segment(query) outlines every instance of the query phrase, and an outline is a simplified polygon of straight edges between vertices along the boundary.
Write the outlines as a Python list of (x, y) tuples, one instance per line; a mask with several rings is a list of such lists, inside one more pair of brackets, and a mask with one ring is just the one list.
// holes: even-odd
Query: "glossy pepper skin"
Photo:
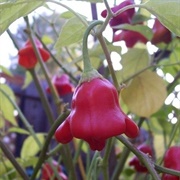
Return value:
[[(129, 9), (123, 12), (117, 16), (112, 18), (109, 23), (111, 27), (116, 26), (122, 24), (126, 24), (124, 23), (130, 24), (133, 16), (135, 14), (135, 10), (136, 9), (133, 8)], [(111, 7), (112, 12), (116, 13), (116, 12), (124, 7), (126, 7), (126, 6), (134, 4), (134, 1), (132, 0), (126, 0), (124, 1), (118, 5), (112, 8)], [(107, 10), (103, 10), (101, 13), (101, 16), (104, 18), (106, 18), (107, 14)], [(117, 29), (114, 29), (114, 33), (116, 30)]]
[[(173, 146), (171, 147), (166, 151), (164, 159), (164, 167), (179, 171), (180, 171), (180, 146)], [(179, 180), (180, 178), (180, 177), (168, 174), (163, 174), (162, 179), (163, 180)]]
[[(134, 167), (137, 172), (146, 173), (148, 171), (146, 167), (142, 165), (138, 158), (135, 156), (129, 161), (129, 165), (131, 166), (135, 166)], [(137, 149), (144, 153), (150, 155), (148, 156), (152, 156), (152, 149), (149, 145), (143, 144), (139, 146), (138, 145)]]
[(124, 133), (131, 138), (135, 138), (138, 134), (139, 130), (136, 124), (126, 115), (122, 111), (119, 105), (117, 92), (114, 86), (107, 80), (103, 78), (95, 78), (89, 81), (86, 81), (77, 86), (74, 93), (72, 98), (71, 111), (70, 115), (67, 118), (58, 128), (55, 133), (55, 137), (59, 142), (64, 144), (70, 142), (72, 139), (74, 137), (85, 140), (89, 144), (91, 149), (100, 151), (104, 148), (106, 140), (111, 137)]
[[(57, 91), (60, 96), (62, 96), (73, 92), (74, 91), (74, 87), (72, 83), (70, 83), (70, 80), (68, 75), (66, 74), (62, 74), (61, 76), (55, 75), (54, 76), (53, 75), (52, 82), (56, 88)], [(46, 89), (49, 94), (50, 92), (50, 91), (49, 87)]]
[[(25, 44), (25, 46), (21, 49), (19, 50), (18, 55), (19, 56), (18, 63), (19, 65), (27, 69), (31, 69), (34, 68), (38, 61), (36, 56), (32, 45), (30, 40), (28, 40)], [(45, 62), (49, 59), (50, 55), (49, 52), (42, 48), (42, 44), (36, 39), (35, 38), (35, 43), (41, 55), (44, 62)]]
[(148, 40), (148, 39), (138, 32), (127, 30), (123, 30), (118, 34), (114, 34), (113, 41), (114, 42), (120, 41), (124, 40), (127, 47), (130, 48), (134, 47), (134, 45), (138, 42), (140, 42), (146, 44)]
[(171, 36), (171, 32), (163, 25), (162, 25), (160, 21), (156, 18), (152, 29), (153, 31), (153, 37), (151, 41), (151, 43), (155, 45), (159, 43), (163, 43), (162, 42), (167, 44), (171, 42), (172, 38)]
[[(51, 180), (51, 179), (54, 174), (54, 172), (52, 168), (49, 163), (46, 163), (43, 165), (42, 172), (41, 180)], [(62, 172), (60, 165), (57, 165), (59, 164), (55, 161), (53, 161), (52, 164), (57, 170), (59, 175), (60, 176), (62, 180), (68, 180), (67, 176)], [(58, 180), (58, 178), (54, 178), (54, 180)]]

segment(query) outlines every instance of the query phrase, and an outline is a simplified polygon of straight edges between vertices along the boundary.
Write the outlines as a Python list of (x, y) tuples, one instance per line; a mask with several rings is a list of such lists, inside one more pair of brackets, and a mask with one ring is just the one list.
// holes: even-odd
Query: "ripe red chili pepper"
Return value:
[[(74, 91), (74, 87), (73, 84), (70, 83), (70, 80), (68, 75), (67, 74), (63, 74), (60, 76), (55, 75), (52, 80), (52, 82), (56, 88), (59, 95), (62, 96), (73, 92)], [(47, 91), (48, 92), (50, 93), (50, 89), (48, 86)]]
[[(42, 170), (42, 174), (41, 179), (44, 180), (51, 180), (52, 176), (55, 174), (52, 168), (49, 163), (45, 163), (43, 166)], [(55, 161), (53, 161), (52, 164), (57, 170), (59, 175), (60, 176), (62, 180), (68, 180), (67, 176), (62, 172), (60, 165), (57, 165), (59, 164)], [(54, 180), (58, 180), (58, 178), (54, 178)]]
[(162, 25), (160, 21), (156, 18), (152, 29), (153, 31), (153, 36), (152, 41), (151, 39), (152, 44), (157, 44), (163, 42), (167, 44), (172, 41), (171, 32), (163, 25)]
[[(129, 9), (123, 12), (117, 16), (112, 18), (109, 23), (112, 28), (112, 26), (116, 26), (118, 25), (127, 23), (130, 24), (133, 16), (135, 14), (135, 10), (136, 9), (133, 8)], [(134, 1), (132, 0), (126, 0), (124, 1), (118, 5), (112, 8), (111, 7), (112, 12), (116, 13), (119, 10), (129, 5), (135, 4), (134, 3)], [(101, 16), (105, 18), (106, 18), (107, 14), (107, 10), (103, 10), (101, 13)], [(114, 28), (114, 32), (116, 31)]]
[(128, 48), (132, 48), (137, 42), (140, 42), (146, 44), (148, 40), (147, 39), (147, 38), (143, 36), (143, 35), (138, 32), (127, 30), (123, 30), (118, 34), (114, 34), (113, 41), (114, 42), (120, 41), (124, 40), (126, 45)]
[[(129, 164), (130, 166), (134, 166), (134, 167), (137, 172), (146, 172), (148, 171), (146, 167), (142, 165), (138, 158), (135, 156), (130, 160)], [(151, 156), (152, 156), (152, 148), (150, 146), (146, 144), (143, 144), (137, 147), (137, 149), (138, 149), (142, 152)]]
[(126, 115), (122, 111), (119, 105), (117, 92), (114, 86), (107, 80), (103, 78), (96, 77), (96, 78), (83, 82), (79, 85), (77, 87), (74, 92), (71, 105), (72, 109), (70, 114), (67, 118), (58, 128), (55, 133), (55, 137), (59, 142), (64, 144), (70, 142), (74, 136), (75, 137), (84, 140), (89, 143), (91, 149), (94, 150), (99, 150), (99, 151), (103, 149), (105, 145), (106, 139), (124, 133), (130, 138), (134, 138), (139, 134), (139, 130), (136, 124)]
[[(34, 68), (38, 61), (36, 56), (32, 45), (30, 40), (29, 40), (25, 43), (25, 47), (19, 50), (18, 55), (19, 55), (18, 64), (27, 69), (31, 69)], [(50, 55), (46, 50), (42, 48), (42, 44), (36, 39), (35, 38), (35, 43), (41, 55), (44, 62), (45, 62), (49, 59)]]
[[(166, 151), (164, 159), (164, 167), (179, 171), (180, 171), (180, 146), (173, 146), (171, 147)], [(163, 180), (179, 180), (180, 178), (180, 177), (168, 174), (163, 174), (162, 179)]]

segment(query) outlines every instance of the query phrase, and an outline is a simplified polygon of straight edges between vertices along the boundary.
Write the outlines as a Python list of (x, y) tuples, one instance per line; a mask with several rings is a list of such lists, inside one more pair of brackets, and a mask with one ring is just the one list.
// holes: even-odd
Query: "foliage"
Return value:
[[(165, 153), (169, 148), (174, 146), (179, 148), (180, 144), (180, 40), (180, 17), (179, 13), (180, 5), (179, 0), (148, 0), (122, 7), (115, 12), (112, 11), (108, 1), (81, 0), (77, 3), (87, 2), (92, 8), (92, 15), (102, 15), (94, 8), (98, 5), (105, 7), (107, 14), (102, 21), (89, 20), (86, 16), (67, 6), (65, 1), (45, 0), (0, 0), (0, 34), (7, 32), (15, 47), (20, 53), (24, 44), (28, 50), (29, 44), (24, 43), (28, 40), (31, 45), (31, 53), (35, 62), (32, 68), (22, 67), (18, 61), (19, 55), (12, 57), (17, 60), (16, 68), (12, 67), (6, 68), (0, 64), (1, 79), (6, 81), (0, 85), (0, 179), (41, 179), (45, 162), (53, 174), (52, 179), (66, 178), (71, 179), (114, 179), (148, 179), (151, 175), (152, 179), (162, 179), (167, 174), (180, 176), (180, 169), (163, 165)], [(111, 129), (111, 121), (116, 122), (115, 115), (120, 112), (119, 118), (124, 120), (122, 133), (126, 132), (128, 137), (136, 128), (129, 128), (130, 117), (139, 127), (140, 133), (136, 138), (130, 139), (112, 131), (118, 127), (114, 122)], [(135, 45), (127, 47), (124, 42), (134, 41), (126, 37), (117, 43), (113, 43), (113, 37), (122, 31), (137, 32), (148, 41), (140, 42), (136, 36)], [(25, 106), (23, 97), (19, 96), (15, 87), (19, 88), (23, 92), (30, 91), (33, 95), (34, 100), (40, 99), (40, 104), (32, 112), (27, 110), (31, 103)], [(111, 38), (106, 33), (109, 22), (116, 17), (120, 17), (122, 12), (136, 7), (134, 16), (130, 18), (127, 12), (122, 14), (128, 19), (128, 23), (120, 23), (114, 27), (110, 25)], [(106, 78), (105, 82), (114, 84), (113, 91), (108, 95), (109, 91), (103, 90), (99, 83), (92, 84), (91, 78), (97, 78), (97, 69), (100, 74), (98, 78)], [(68, 117), (69, 126), (61, 133), (68, 137), (59, 137), (62, 143), (58, 143), (54, 136), (56, 130), (63, 122)], [(138, 172), (129, 166), (129, 161), (132, 157), (145, 166), (146, 173)], [(73, 134), (73, 125), (71, 117), (75, 119), (75, 101), (82, 106), (76, 126), (78, 132)], [(150, 28), (156, 19), (160, 21), (159, 34), (167, 32), (171, 34), (169, 41), (164, 41), (166, 34), (162, 36), (158, 35), (158, 29)], [(19, 26), (16, 33), (11, 32), (11, 24), (17, 22), (20, 17), (23, 22), (23, 26)], [(141, 152), (137, 147), (146, 145), (152, 149), (151, 157)], [(15, 152), (17, 148), (13, 135), (20, 137), (22, 143), (19, 150), (19, 155)], [(65, 8), (66, 12), (57, 13), (52, 9), (50, 4)], [(43, 61), (40, 51), (47, 52), (50, 57), (47, 62)], [(37, 96), (31, 92), (31, 85), (36, 85)], [(27, 60), (32, 61), (32, 57), (28, 55), (22, 59), (25, 65)], [(53, 77), (59, 77), (65, 74), (66, 80), (59, 79), (54, 82)], [(120, 102), (122, 111), (114, 110), (113, 103), (118, 107)], [(50, 14), (37, 12), (41, 6)], [(96, 131), (91, 131), (93, 128), (89, 118), (95, 117), (92, 121)], [(71, 107), (72, 92), (76, 86), (74, 97)], [(117, 92), (119, 96), (114, 99), (109, 97)], [(153, 43), (154, 35), (158, 39), (158, 43)], [(40, 131), (36, 130), (40, 125), (45, 129)], [(33, 115), (37, 109), (38, 115), (36, 119)], [(83, 90), (86, 82), (90, 87)], [(80, 88), (83, 91), (76, 94)], [(79, 102), (77, 96), (82, 96)], [(38, 121), (33, 123), (33, 117)], [(88, 143), (96, 147), (89, 147)], [(70, 88), (64, 91), (63, 87)], [(109, 113), (107, 118), (102, 117)], [(107, 107), (112, 107), (110, 112)], [(40, 45), (36, 45), (37, 39)], [(46, 87), (42, 86), (45, 81)], [(104, 128), (110, 135), (105, 133)], [(19, 113), (16, 117), (14, 113)], [(85, 117), (86, 121), (80, 117)], [(95, 26), (91, 27), (94, 22)]]

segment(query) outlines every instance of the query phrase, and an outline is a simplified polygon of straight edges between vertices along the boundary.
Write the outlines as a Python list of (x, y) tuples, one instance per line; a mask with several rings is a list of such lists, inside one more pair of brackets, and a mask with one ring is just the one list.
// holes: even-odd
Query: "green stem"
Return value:
[[(129, 155), (131, 151), (130, 151), (125, 145), (121, 154), (121, 157), (117, 164), (112, 176), (111, 180), (114, 180), (118, 179), (119, 176), (123, 170), (124, 166)], [(138, 125), (139, 129), (141, 127), (145, 119), (146, 118), (142, 117), (139, 119)]]
[(54, 120), (54, 117), (50, 106), (47, 98), (42, 88), (36, 73), (35, 70), (36, 69), (30, 69), (29, 71), (31, 74), (33, 78), (35, 84), (39, 93), (42, 103), (43, 107), (44, 105), (45, 112), (47, 116), (50, 123), (51, 124), (53, 124)]
[(13, 165), (17, 171), (21, 176), (24, 180), (29, 180), (29, 178), (26, 174), (24, 170), (16, 160), (13, 154), (12, 153), (6, 146), (0, 138), (0, 145), (1, 149), (3, 152)]
[(64, 147), (62, 148), (60, 153), (61, 153), (63, 154), (62, 159), (66, 167), (67, 167), (68, 177), (69, 180), (76, 180), (77, 178), (76, 179), (76, 174), (75, 167), (74, 167), (72, 158), (69, 146), (70, 145), (66, 144), (62, 146)]
[(119, 83), (118, 83), (115, 73), (114, 68), (113, 68), (111, 59), (110, 54), (107, 47), (103, 36), (102, 33), (97, 33), (97, 37), (100, 43), (106, 57), (106, 59), (108, 63), (108, 67), (110, 71), (114, 84), (114, 85), (119, 93), (120, 90)]
[(67, 111), (65, 112), (57, 118), (50, 129), (45, 142), (42, 148), (42, 150), (40, 154), (39, 159), (37, 163), (35, 168), (31, 177), (31, 180), (34, 180), (35, 179), (38, 172), (46, 158), (46, 153), (48, 149), (50, 142), (53, 136), (55, 131), (58, 127), (64, 120), (69, 114), (69, 111)]
[(59, 5), (65, 8), (74, 14), (87, 28), (88, 26), (87, 21), (84, 19), (86, 18), (84, 18), (79, 14), (69, 7), (64, 4), (63, 4), (60, 2), (58, 2), (54, 0), (48, 0), (44, 1), (47, 3), (48, 2), (54, 3)]
[(78, 80), (73, 76), (71, 72), (70, 72), (65, 68), (63, 66), (61, 63), (62, 62), (59, 62), (53, 54), (46, 46), (42, 41), (40, 37), (36, 32), (35, 34), (38, 39), (42, 44), (44, 49), (46, 49), (49, 53), (51, 57), (54, 61), (64, 72), (68, 74), (75, 83), (78, 83)]
[(99, 153), (100, 152), (96, 151), (91, 162), (91, 164), (88, 170), (87, 176), (87, 180), (91, 180), (92, 178), (91, 179), (92, 173), (92, 169), (93, 171), (94, 166), (97, 162), (97, 158), (99, 157)]
[(115, 137), (120, 141), (129, 149), (135, 154), (138, 158), (146, 167), (154, 180), (160, 180), (160, 178), (156, 171), (155, 172), (154, 163), (149, 159), (148, 155), (145, 154), (141, 152), (136, 148), (125, 138), (122, 135), (120, 136)]
[(155, 169), (159, 172), (173, 175), (180, 177), (180, 171), (178, 171), (171, 169), (163, 167), (160, 166), (155, 164)]
[(58, 144), (58, 145), (47, 153), (47, 158), (52, 156), (56, 154), (56, 153), (60, 151), (60, 148), (61, 150), (63, 145), (62, 144)]
[(109, 179), (108, 166), (109, 162), (108, 164), (109, 157), (112, 147), (114, 140), (115, 139), (112, 138), (108, 139), (108, 141), (106, 145), (105, 152), (102, 162), (102, 166), (103, 172), (104, 180), (108, 180)]
[(13, 101), (11, 97), (4, 91), (0, 88), (0, 90), (6, 97), (11, 103), (16, 110), (18, 111), (18, 115), (28, 131), (29, 131), (32, 136), (36, 142), (39, 147), (41, 148), (42, 144), (41, 143), (37, 137), (35, 132), (34, 131), (32, 127), (29, 123), (25, 116), (24, 115), (21, 111), (19, 107), (18, 106), (15, 101)]
[(60, 106), (61, 102), (60, 100), (56, 89), (52, 83), (49, 75), (49, 72), (46, 66), (38, 49), (36, 46), (36, 45), (33, 38), (33, 33), (30, 26), (28, 18), (28, 16), (24, 17), (25, 20), (27, 25), (27, 31), (26, 31), (29, 37), (35, 52), (35, 54), (40, 65), (47, 81), (51, 92), (53, 97), (53, 99), (57, 107), (58, 111), (60, 110)]
[(86, 30), (83, 37), (83, 50), (82, 48), (83, 54), (83, 58), (84, 68), (84, 72), (88, 72), (92, 70), (93, 68), (90, 61), (88, 51), (88, 37), (91, 31), (94, 27), (103, 23), (102, 21), (96, 21), (92, 22)]
[(113, 176), (112, 174), (111, 180), (117, 180), (122, 171), (128, 157), (131, 151), (125, 146), (121, 154), (120, 160), (118, 162), (113, 173)]

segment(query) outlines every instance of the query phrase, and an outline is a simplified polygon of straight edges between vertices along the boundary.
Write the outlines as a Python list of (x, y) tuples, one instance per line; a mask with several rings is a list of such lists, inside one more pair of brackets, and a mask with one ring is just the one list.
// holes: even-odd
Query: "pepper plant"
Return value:
[[(67, 5), (66, 1), (54, 0), (37, 0), (33, 1), (21, 0), (10, 1), (2, 0), (0, 4), (0, 34), (7, 33), (12, 41), (17, 53), (15, 57), (16, 61), (16, 68), (0, 66), (1, 80), (0, 93), (1, 97), (0, 112), (0, 179), (5, 180), (14, 179), (33, 180), (37, 179), (48, 180), (56, 179), (65, 180), (113, 180), (124, 179), (133, 180), (137, 179), (172, 180), (180, 179), (180, 82), (180, 4), (179, 0), (125, 0), (112, 2), (105, 0), (86, 0), (87, 5), (91, 5), (92, 20), (87, 19), (86, 14), (80, 14), (77, 9)], [(29, 115), (35, 112), (30, 111), (25, 115), (23, 105), (19, 105), (17, 94), (12, 83), (17, 85), (18, 81), (21, 86), (22, 91), (29, 89), (31, 84), (35, 85), (41, 104), (47, 123), (40, 124), (40, 120), (34, 124), (30, 123)], [(19, 18), (23, 21), (23, 29), (18, 27), (17, 33), (11, 32), (12, 22), (17, 22)], [(51, 5), (62, 7), (67, 11), (58, 13), (53, 10)], [(45, 126), (45, 124), (49, 126), (41, 132), (37, 131), (37, 125)], [(17, 135), (22, 137), (22, 146), (17, 147)], [(51, 13), (46, 15), (38, 11), (40, 7)], [(79, 6), (82, 1), (72, 1)], [(42, 86), (43, 82), (47, 83), (46, 87)], [(99, 11), (97, 7), (103, 7)], [(39, 112), (37, 119), (41, 117)], [(105, 32), (109, 31), (110, 36)], [(7, 60), (2, 58), (2, 62)]]

